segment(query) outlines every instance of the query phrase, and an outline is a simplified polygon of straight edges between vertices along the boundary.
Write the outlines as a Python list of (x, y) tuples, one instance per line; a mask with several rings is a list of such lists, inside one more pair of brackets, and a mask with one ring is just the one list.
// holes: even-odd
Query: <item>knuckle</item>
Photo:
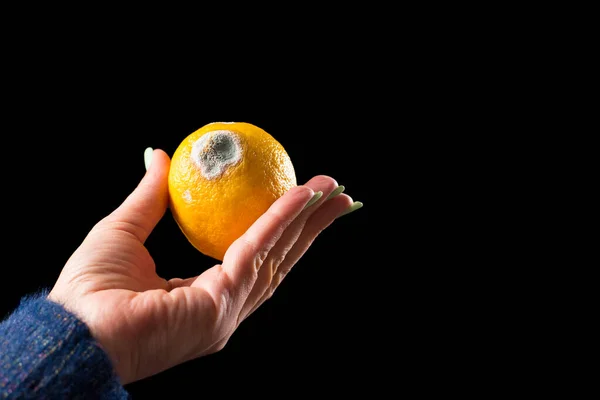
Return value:
[(255, 272), (258, 272), (261, 268), (265, 261), (268, 255), (268, 251), (264, 250), (260, 250), (255, 253), (253, 260), (253, 267)]
[(286, 256), (286, 254), (284, 253), (279, 253), (277, 254), (272, 254), (271, 257), (271, 262), (274, 271), (281, 265), (282, 265), (285, 260)]
[(242, 237), (241, 240), (243, 244), (243, 253), (245, 253), (245, 258), (252, 260), (254, 271), (258, 271), (261, 267), (267, 258), (269, 254), (269, 248), (262, 247), (248, 239)]

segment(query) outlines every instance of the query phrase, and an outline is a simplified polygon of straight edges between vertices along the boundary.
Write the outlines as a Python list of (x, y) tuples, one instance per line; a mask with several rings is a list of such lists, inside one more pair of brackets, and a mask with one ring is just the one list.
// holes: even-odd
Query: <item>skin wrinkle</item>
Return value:
[[(121, 372), (122, 376), (128, 376), (135, 372), (139, 372), (140, 366), (139, 354), (142, 354), (143, 349), (139, 346), (142, 344), (136, 340), (134, 346), (138, 346), (138, 350), (134, 352), (123, 351), (130, 345), (130, 340), (123, 340), (123, 335), (111, 335), (111, 337), (117, 336), (117, 349), (115, 357), (121, 356), (122, 354), (129, 355), (129, 359), (127, 363), (124, 363), (122, 359), (118, 361), (117, 369), (123, 368), (122, 365), (129, 365), (129, 369), (125, 374)], [(141, 298), (140, 293), (131, 294), (130, 300), (126, 302), (125, 306), (130, 310), (129, 312), (133, 314), (136, 312), (134, 308), (139, 307), (139, 303), (134, 300)], [(136, 325), (133, 324), (126, 318), (123, 324), (125, 328), (125, 332), (128, 333), (127, 337), (131, 336), (135, 336), (136, 329)], [(115, 321), (109, 320), (109, 324), (113, 325)], [(103, 314), (103, 317), (107, 318), (109, 317)]]
[[(183, 309), (186, 310), (194, 309), (198, 306), (195, 306), (196, 302), (189, 297), (192, 295), (191, 288), (185, 287), (177, 288), (170, 293), (176, 304), (183, 304)], [(206, 323), (203, 319), (194, 318), (195, 323), (190, 325), (188, 333), (191, 337), (203, 331), (203, 327), (202, 325)], [(214, 317), (212, 319), (216, 321), (212, 323), (216, 324), (218, 309), (209, 293), (204, 290), (199, 289), (199, 292), (203, 292), (211, 301), (213, 305), (213, 313)], [(187, 360), (193, 358), (198, 350), (193, 347), (182, 353), (182, 358)], [(199, 343), (203, 342), (202, 338)]]
[[(151, 292), (158, 294), (155, 296), (151, 295), (147, 296), (146, 302), (151, 304), (146, 306), (148, 309), (152, 310), (149, 320), (156, 329), (148, 329), (149, 332), (155, 331), (155, 335), (150, 335), (150, 340), (147, 346), (154, 358), (154, 362), (158, 362), (161, 360), (157, 358), (157, 353), (152, 350), (159, 347), (161, 343), (165, 343), (168, 339), (168, 333), (169, 329), (164, 325), (165, 315), (168, 321), (171, 316), (170, 310), (172, 309), (166, 301), (165, 303), (163, 296), (169, 293), (162, 289), (155, 289)], [(168, 364), (172, 364), (172, 359)], [(170, 357), (174, 357), (171, 354)]]
[[(205, 318), (205, 314), (202, 314), (202, 318), (195, 318), (196, 323), (190, 326), (190, 332), (191, 338), (201, 332), (206, 332), (208, 326), (208, 330), (214, 332), (210, 337), (216, 337), (215, 329), (219, 326), (219, 321), (222, 320), (221, 314), (222, 314), (210, 293), (202, 288), (199, 292), (204, 294), (206, 298), (210, 299), (212, 314), (213, 318)], [(198, 341), (198, 346), (190, 348), (183, 356), (184, 359), (189, 360), (198, 357), (198, 355), (203, 349), (206, 338), (204, 338)], [(196, 289), (194, 288), (182, 288), (183, 298), (187, 303), (188, 313), (190, 309), (197, 309), (196, 302), (190, 297), (195, 293), (190, 290), (183, 290), (184, 289)], [(227, 332), (223, 333), (226, 337)], [(206, 308), (202, 307), (203, 311)]]
[(280, 265), (282, 265), (286, 258), (288, 253), (293, 247), (301, 235), (306, 224), (308, 220), (308, 216), (304, 217), (299, 220), (300, 228), (294, 235), (292, 240), (288, 239), (289, 243), (288, 246), (285, 246), (282, 252), (282, 256), (278, 257), (279, 261), (276, 265), (276, 267), (273, 272), (273, 274), (276, 274), (278, 269)]
[[(97, 280), (97, 277), (105, 275), (108, 269), (114, 272), (118, 272), (119, 274), (130, 278), (134, 278), (139, 276), (139, 274), (131, 275), (132, 270), (138, 270), (135, 268), (129, 268), (125, 266), (120, 267), (120, 271), (116, 271), (114, 263), (98, 263), (88, 265), (86, 273), (79, 272), (71, 277), (70, 283), (79, 285), (80, 284), (92, 283)], [(121, 279), (120, 276), (112, 277), (112, 281), (103, 280), (103, 285), (96, 288), (92, 287), (89, 291), (98, 291), (121, 286), (120, 283)], [(135, 266), (133, 263), (131, 266)]]
[[(208, 330), (213, 332), (210, 337), (215, 337), (215, 343), (227, 338), (230, 334), (229, 330), (219, 329), (224, 332), (219, 336), (215, 330), (220, 326), (220, 322), (225, 318), (223, 310), (227, 307), (219, 306), (212, 295), (204, 288), (183, 287), (174, 289), (172, 296), (175, 299), (184, 299), (179, 301), (183, 301), (188, 312), (192, 309), (197, 309), (198, 301), (192, 298), (200, 293), (204, 293), (203, 299), (208, 299), (211, 305), (211, 311), (212, 318), (207, 318), (206, 314), (201, 314), (203, 318), (192, 318), (197, 323), (190, 325), (190, 337), (196, 336), (200, 332), (206, 332), (208, 326)], [(204, 340), (200, 340), (197, 348), (193, 347), (183, 355), (183, 359), (190, 360), (199, 356), (204, 346)], [(206, 310), (202, 306), (200, 310)], [(210, 347), (215, 346), (212, 343)], [(222, 300), (226, 302), (227, 300)]]
[(217, 321), (222, 321), (232, 311), (230, 308), (232, 301), (235, 297), (235, 286), (232, 279), (221, 263), (217, 267), (218, 272), (219, 270), (218, 278), (222, 284), (222, 290), (219, 297), (218, 302), (214, 297), (212, 293), (209, 294), (215, 303), (214, 303), (218, 308)]
[(107, 225), (105, 229), (115, 231), (121, 232), (133, 235), (135, 239), (143, 243), (144, 241), (143, 239), (149, 236), (150, 232), (140, 225), (130, 221), (114, 221), (108, 222), (107, 220)]

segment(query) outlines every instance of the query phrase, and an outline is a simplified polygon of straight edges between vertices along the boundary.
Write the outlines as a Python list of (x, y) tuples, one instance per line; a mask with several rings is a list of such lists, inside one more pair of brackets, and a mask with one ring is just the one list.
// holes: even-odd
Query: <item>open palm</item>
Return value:
[(139, 185), (119, 207), (94, 227), (68, 261), (48, 298), (62, 304), (88, 324), (93, 335), (108, 353), (123, 384), (144, 378), (181, 363), (222, 349), (241, 322), (270, 297), (286, 275), (307, 250), (321, 231), (352, 205), (352, 199), (344, 194), (333, 178), (319, 175), (305, 184), (293, 188), (273, 204), (228, 250), (223, 261), (196, 277), (166, 280), (157, 275), (154, 262), (144, 243), (167, 209), (168, 200), (167, 179), (170, 162), (168, 155), (160, 150), (154, 150), (151, 166)]

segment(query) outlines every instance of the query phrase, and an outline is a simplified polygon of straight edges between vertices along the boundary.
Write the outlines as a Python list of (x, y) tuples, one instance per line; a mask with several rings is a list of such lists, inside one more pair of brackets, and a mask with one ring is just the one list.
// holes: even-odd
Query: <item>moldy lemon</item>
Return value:
[(280, 143), (264, 130), (252, 124), (243, 122), (227, 123), (216, 122), (205, 125), (185, 138), (173, 154), (168, 179), (170, 209), (175, 220), (189, 242), (203, 254), (222, 261), (227, 248), (238, 238), (269, 208), (272, 203), (297, 184), (294, 168), (288, 154)]

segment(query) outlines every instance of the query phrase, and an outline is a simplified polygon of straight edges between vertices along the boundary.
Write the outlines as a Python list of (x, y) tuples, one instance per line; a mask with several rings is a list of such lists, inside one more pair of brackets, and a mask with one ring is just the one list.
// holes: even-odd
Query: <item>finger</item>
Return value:
[[(280, 240), (281, 245), (276, 246), (271, 253), (275, 259), (284, 260), (288, 252), (296, 242), (302, 231), (307, 221), (319, 208), (323, 204), (329, 200), (333, 196), (340, 193), (337, 181), (331, 177), (324, 175), (318, 175), (305, 184), (316, 192), (319, 191), (324, 194), (312, 205), (304, 210), (294, 223), (295, 225), (293, 229), (289, 229), (285, 232), (289, 234), (288, 241)], [(276, 264), (278, 268), (280, 263)], [(276, 269), (272, 272), (276, 273)]]
[[(297, 185), (272, 204), (270, 208), (239, 238), (228, 248), (222, 263), (206, 271), (195, 280), (191, 286), (201, 288), (212, 296), (215, 301), (224, 306), (230, 311), (238, 315), (257, 278), (259, 270), (269, 252), (287, 227), (298, 215), (314, 194), (310, 188)], [(225, 304), (222, 303), (225, 296)]]
[[(118, 224), (119, 228), (127, 231), (134, 235), (143, 243), (144, 243), (153, 229), (163, 216), (166, 210), (168, 202), (168, 176), (170, 165), (170, 160), (168, 155), (164, 151), (157, 149), (147, 154), (152, 154), (150, 165), (146, 173), (136, 188), (125, 200), (121, 205), (106, 218), (104, 222), (108, 222), (112, 224)], [(145, 160), (147, 163), (147, 156)]]
[(301, 234), (287, 254), (274, 275), (269, 288), (257, 302), (248, 314), (251, 314), (267, 300), (271, 297), (277, 288), (293, 267), (306, 252), (320, 233), (326, 228), (342, 213), (353, 204), (351, 197), (343, 193), (328, 200), (317, 210), (312, 214), (304, 226)]
[(333, 178), (323, 175), (319, 175), (308, 181), (305, 186), (309, 187), (316, 193), (322, 193), (318, 199), (301, 213), (285, 231), (281, 237), (269, 253), (259, 272), (258, 277), (244, 306), (241, 313), (242, 319), (244, 319), (271, 286), (272, 279), (276, 272), (278, 267), (283, 261), (287, 254), (299, 237), (307, 220), (331, 194), (338, 188), (338, 184)]
[(305, 226), (300, 237), (295, 244), (284, 261), (280, 266), (276, 274), (280, 276), (279, 283), (288, 274), (291, 269), (305, 253), (310, 247), (319, 234), (331, 224), (336, 218), (353, 204), (352, 198), (344, 193), (330, 200), (326, 203), (310, 217)]

